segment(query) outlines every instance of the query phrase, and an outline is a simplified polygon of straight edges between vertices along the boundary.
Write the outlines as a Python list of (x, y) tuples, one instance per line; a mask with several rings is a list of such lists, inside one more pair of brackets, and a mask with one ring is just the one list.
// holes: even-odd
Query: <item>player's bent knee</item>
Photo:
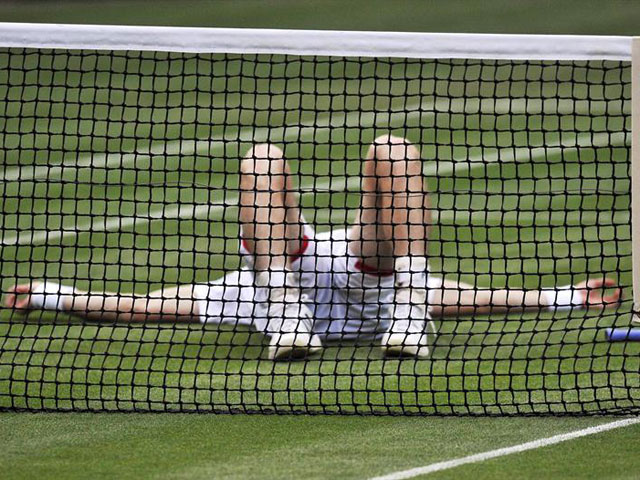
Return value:
[(409, 143), (405, 138), (392, 135), (393, 134), (385, 134), (377, 137), (374, 141), (374, 145), (378, 146), (391, 145), (399, 145), (404, 144), (408, 145)]
[(417, 148), (404, 138), (388, 134), (377, 137), (372, 145), (369, 157), (376, 162), (376, 174), (380, 176), (403, 176), (407, 174), (407, 169), (411, 167), (414, 160), (419, 160), (420, 156)]
[(402, 150), (392, 151), (388, 151), (382, 155), (377, 154), (373, 159), (375, 163), (375, 176), (379, 178), (399, 177), (404, 179), (409, 175), (416, 175), (421, 173), (421, 163), (413, 164), (416, 163), (411, 155), (407, 155), (407, 149), (404, 147), (398, 147)]
[(270, 159), (274, 160), (278, 160), (283, 158), (283, 153), (282, 149), (275, 145), (267, 143), (263, 143), (261, 144), (257, 144), (248, 150), (244, 158), (247, 159), (266, 160)]
[(247, 175), (260, 175), (281, 174), (287, 172), (287, 166), (285, 161), (282, 156), (282, 152), (278, 147), (270, 146), (279, 152), (273, 153), (272, 150), (267, 150), (268, 145), (258, 145), (241, 161), (241, 173)]

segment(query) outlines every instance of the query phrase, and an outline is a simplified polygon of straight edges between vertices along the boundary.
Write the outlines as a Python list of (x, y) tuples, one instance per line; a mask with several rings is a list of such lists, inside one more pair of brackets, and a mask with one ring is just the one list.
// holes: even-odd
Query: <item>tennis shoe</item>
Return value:
[(434, 322), (429, 317), (427, 301), (426, 273), (397, 273), (396, 278), (393, 311), (393, 317), (389, 331), (385, 333), (381, 341), (381, 347), (385, 357), (410, 357), (425, 358), (429, 356), (431, 343), (435, 340), (436, 330)]
[[(302, 359), (322, 349), (320, 338), (312, 332), (313, 322), (313, 315), (301, 293), (301, 289), (295, 283), (278, 287), (270, 287), (267, 311), (267, 331), (270, 336), (270, 343), (268, 349), (268, 358), (272, 360), (285, 360)], [(268, 275), (268, 271), (256, 275)]]

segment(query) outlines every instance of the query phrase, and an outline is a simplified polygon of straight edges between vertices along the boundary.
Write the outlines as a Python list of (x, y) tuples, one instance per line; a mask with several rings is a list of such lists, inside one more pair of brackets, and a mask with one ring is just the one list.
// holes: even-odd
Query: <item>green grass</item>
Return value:
[(385, 0), (357, 0), (346, 2), (338, 0), (283, 0), (273, 1), (251, 0), (187, 0), (178, 5), (171, 0), (156, 0), (152, 11), (145, 0), (104, 0), (97, 9), (94, 2), (34, 0), (5, 2), (3, 9), (3, 21), (69, 23), (228, 27), (287, 28), (353, 30), (516, 33), (638, 35), (637, 19), (640, 7), (637, 3), (620, 0), (609, 2), (606, 12), (602, 12), (602, 4), (597, 0), (493, 0), (489, 2), (477, 2), (470, 0), (398, 0), (391, 5)]
[[(371, 346), (333, 346), (308, 363), (273, 364), (264, 360), (264, 339), (258, 334), (199, 326), (100, 326), (65, 317), (34, 313), (27, 318), (0, 311), (0, 407), (227, 411), (245, 405), (260, 409), (360, 412), (484, 413), (617, 412), (638, 407), (640, 392), (640, 349), (637, 344), (605, 344), (603, 327), (628, 324), (631, 305), (628, 145), (620, 134), (629, 123), (629, 70), (607, 62), (605, 70), (544, 66), (509, 66), (382, 62), (325, 64), (240, 61), (234, 57), (145, 54), (141, 57), (0, 54), (0, 134), (5, 182), (0, 185), (0, 230), (11, 242), (0, 250), (2, 288), (17, 278), (57, 277), (84, 288), (145, 292), (168, 283), (205, 282), (238, 265), (236, 208), (177, 210), (180, 205), (202, 206), (236, 198), (238, 156), (254, 140), (282, 143), (302, 185), (338, 190), (302, 195), (305, 216), (321, 230), (351, 219), (360, 199), (354, 184), (341, 193), (344, 177), (357, 175), (364, 144), (389, 129), (420, 145), (437, 215), (430, 248), (432, 270), (485, 286), (537, 288), (607, 273), (624, 285), (625, 300), (619, 310), (560, 313), (531, 313), (444, 321), (430, 361), (383, 361)], [(96, 414), (18, 414), (0, 414), (0, 463), (7, 478), (133, 477), (138, 478), (364, 478), (503, 447), (604, 422), (602, 418), (413, 418)], [(599, 2), (460, 1), (452, 2), (395, 2), (391, 11), (389, 2), (180, 2), (119, 2), (9, 2), (3, 6), (3, 21), (14, 21), (521, 33), (637, 34), (637, 5), (614, 1), (604, 11)], [(633, 478), (638, 467), (634, 450), (638, 426), (432, 475), (436, 478)], [(591, 106), (567, 99), (585, 94), (585, 84), (552, 81), (555, 76), (609, 85), (590, 89)], [(132, 219), (162, 214), (172, 218), (133, 225)], [(247, 75), (284, 78), (268, 82)], [(399, 78), (373, 81), (373, 75)], [(47, 242), (42, 232), (57, 231)], [(19, 86), (39, 82), (40, 89)], [(628, 87), (618, 89), (621, 75)]]
[[(149, 478), (330, 478), (361, 479), (502, 447), (603, 423), (605, 419), (568, 418), (564, 419), (490, 418), (372, 418), (174, 415), (6, 414), (0, 417), (0, 439), (3, 445), (0, 455), (4, 475), (10, 478), (84, 478), (88, 477)], [(640, 429), (637, 425), (600, 435), (518, 455), (438, 473), (433, 478), (511, 478), (516, 472), (519, 478), (633, 478), (639, 464), (633, 448)], [(594, 455), (603, 460), (594, 463)]]

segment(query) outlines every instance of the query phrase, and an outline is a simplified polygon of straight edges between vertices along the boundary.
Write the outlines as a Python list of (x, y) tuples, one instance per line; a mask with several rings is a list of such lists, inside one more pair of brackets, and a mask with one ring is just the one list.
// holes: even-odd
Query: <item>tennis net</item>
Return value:
[[(0, 24), (0, 235), (3, 308), (0, 314), (0, 410), (38, 410), (519, 415), (524, 414), (624, 414), (640, 412), (640, 343), (606, 341), (606, 328), (629, 328), (633, 311), (631, 189), (632, 39), (609, 37), (463, 35)], [(386, 178), (409, 180), (409, 173), (384, 173), (384, 152), (400, 146), (406, 153), (416, 149), (427, 196), (420, 219), (409, 227), (411, 246), (421, 243), (413, 235), (428, 228), (427, 267), (414, 252), (400, 253), (403, 239), (388, 232), (403, 222), (381, 213), (388, 198), (409, 202), (424, 193), (382, 189)], [(400, 322), (400, 265), (409, 258), (412, 316), (425, 307), (433, 323), (412, 317), (411, 328), (421, 330), (418, 352), (400, 345), (403, 358), (393, 358), (384, 343)], [(244, 228), (269, 226), (271, 234), (244, 247), (261, 249), (268, 240), (271, 276), (265, 283), (254, 274), (260, 258), (241, 254), (241, 207), (255, 212)], [(313, 317), (295, 326), (321, 343), (290, 349), (297, 361), (287, 359), (285, 322), (272, 307), (279, 302), (288, 310), (303, 304)], [(374, 210), (382, 237), (372, 260), (356, 253), (353, 225), (367, 225), (367, 204)], [(260, 171), (261, 160), (278, 156), (281, 148), (291, 173), (276, 173), (279, 158)], [(280, 265), (279, 240), (290, 234), (293, 241), (285, 268)], [(13, 295), (16, 285), (30, 285), (31, 298)], [(374, 148), (374, 168), (367, 171), (367, 152)], [(280, 199), (286, 197), (283, 218), (276, 217)], [(273, 291), (285, 291), (284, 301), (273, 298)], [(298, 205), (304, 217), (290, 218)], [(275, 232), (288, 221), (287, 234)], [(271, 202), (257, 199), (266, 190)]]

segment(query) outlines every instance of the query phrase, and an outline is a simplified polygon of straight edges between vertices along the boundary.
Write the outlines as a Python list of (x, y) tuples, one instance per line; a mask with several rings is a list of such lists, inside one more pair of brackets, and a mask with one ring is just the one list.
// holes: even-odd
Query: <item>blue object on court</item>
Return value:
[(640, 328), (605, 328), (606, 335), (607, 341), (640, 341)]

